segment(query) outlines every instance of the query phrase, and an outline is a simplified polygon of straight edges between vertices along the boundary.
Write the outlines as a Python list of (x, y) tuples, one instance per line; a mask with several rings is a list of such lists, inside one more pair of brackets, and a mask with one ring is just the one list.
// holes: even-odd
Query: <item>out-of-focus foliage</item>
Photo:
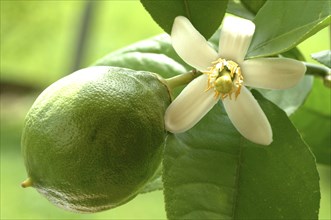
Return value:
[(76, 1), (72, 1), (67, 4), (60, 3), (53, 1), (3, 1), (1, 4), (1, 80), (9, 81), (23, 84), (27, 83), (34, 86), (40, 83), (44, 85), (52, 82), (67, 71), (72, 61), (73, 47), (74, 39), (79, 21), (79, 15), (84, 5)]
[[(12, 82), (23, 84), (27, 84), (34, 87), (40, 86), (45, 87), (59, 78), (72, 72), (76, 69), (89, 65), (97, 59), (109, 52), (122, 47), (126, 45), (162, 32), (161, 28), (158, 27), (144, 10), (139, 2), (130, 1), (13, 1), (1, 1), (1, 81)], [(80, 42), (81, 34), (86, 28), (84, 42)], [(75, 59), (80, 56), (79, 66), (75, 66)], [(88, 20), (84, 21), (87, 12), (88, 14)]]

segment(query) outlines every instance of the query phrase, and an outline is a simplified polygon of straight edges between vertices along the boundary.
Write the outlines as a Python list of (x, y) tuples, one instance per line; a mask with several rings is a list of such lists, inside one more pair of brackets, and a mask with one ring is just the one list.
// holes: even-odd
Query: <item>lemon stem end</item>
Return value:
[(27, 178), (26, 180), (21, 183), (21, 187), (25, 188), (30, 187), (32, 186), (32, 182), (31, 178)]

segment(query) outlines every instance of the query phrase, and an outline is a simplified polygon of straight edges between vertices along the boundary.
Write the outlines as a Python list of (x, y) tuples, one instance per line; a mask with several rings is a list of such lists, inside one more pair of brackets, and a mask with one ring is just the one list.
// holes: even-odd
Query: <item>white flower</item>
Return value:
[(304, 75), (306, 68), (304, 64), (295, 60), (284, 58), (258, 58), (250, 60), (244, 60), (246, 54), (255, 30), (255, 25), (251, 21), (235, 17), (225, 17), (220, 37), (219, 49), (218, 53), (211, 48), (205, 38), (195, 29), (187, 18), (180, 16), (175, 19), (171, 32), (172, 44), (178, 55), (187, 63), (198, 70), (204, 73), (189, 83), (181, 93), (171, 104), (168, 108), (165, 114), (165, 119), (166, 129), (173, 133), (179, 133), (184, 132), (191, 128), (221, 99), (229, 118), (238, 131), (246, 138), (252, 142), (264, 145), (269, 145), (272, 141), (272, 130), (268, 120), (255, 98), (245, 86), (272, 89), (285, 89), (294, 86)]

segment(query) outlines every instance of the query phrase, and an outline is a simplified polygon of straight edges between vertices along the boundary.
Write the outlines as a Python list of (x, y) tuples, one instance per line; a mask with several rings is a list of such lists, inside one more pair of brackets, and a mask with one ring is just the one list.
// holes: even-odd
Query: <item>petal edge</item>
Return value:
[(271, 89), (285, 89), (290, 88), (294, 86), (301, 80), (304, 75), (306, 71), (306, 66), (302, 62), (295, 60), (287, 58), (259, 58), (255, 59), (249, 60), (244, 61), (241, 67), (245, 85), (254, 87), (258, 88)]
[(272, 130), (269, 122), (266, 116), (263, 111), (254, 97), (248, 89), (242, 86), (241, 92), (235, 101), (234, 97), (230, 100), (229, 98), (224, 98), (223, 102), (225, 109), (231, 121), (241, 135), (252, 142), (263, 145), (267, 145), (271, 144), (272, 140)]
[(229, 16), (224, 19), (219, 41), (219, 56), (222, 58), (232, 60), (240, 64), (242, 63), (246, 54), (252, 38), (255, 30), (255, 24), (248, 20), (237, 17)]
[(172, 44), (175, 50), (180, 57), (188, 64), (200, 71), (206, 71), (208, 67), (212, 65), (211, 63), (217, 59), (217, 54), (215, 50), (209, 46), (205, 38), (195, 29), (191, 23), (187, 18), (182, 16), (179, 16), (175, 18), (171, 33)]
[(188, 85), (184, 89), (180, 94), (170, 105), (167, 109), (165, 113), (165, 125), (167, 130), (173, 133), (181, 133), (187, 131), (200, 121), (203, 116), (208, 113), (211, 108), (219, 101), (214, 98), (214, 91), (211, 90), (205, 91), (207, 87), (207, 75), (202, 75), (195, 79)]

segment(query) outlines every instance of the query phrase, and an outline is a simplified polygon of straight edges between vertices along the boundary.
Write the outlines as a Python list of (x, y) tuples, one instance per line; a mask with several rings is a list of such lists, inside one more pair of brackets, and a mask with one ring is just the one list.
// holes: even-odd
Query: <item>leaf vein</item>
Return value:
[[(327, 18), (326, 16), (325, 18), (316, 20), (312, 22), (306, 24), (306, 25), (298, 27), (275, 37), (266, 41), (260, 43), (255, 46), (250, 52), (251, 53), (265, 46), (266, 45), (270, 44), (270, 42), (272, 42), (284, 37), (286, 37), (286, 35), (292, 34), (294, 32), (299, 31), (303, 29), (303, 30), (307, 27), (313, 25), (315, 24), (313, 23), (319, 23)], [(301, 41), (302, 37), (300, 39), (295, 42), (296, 43)], [(316, 27), (316, 26), (317, 25), (313, 26)]]

